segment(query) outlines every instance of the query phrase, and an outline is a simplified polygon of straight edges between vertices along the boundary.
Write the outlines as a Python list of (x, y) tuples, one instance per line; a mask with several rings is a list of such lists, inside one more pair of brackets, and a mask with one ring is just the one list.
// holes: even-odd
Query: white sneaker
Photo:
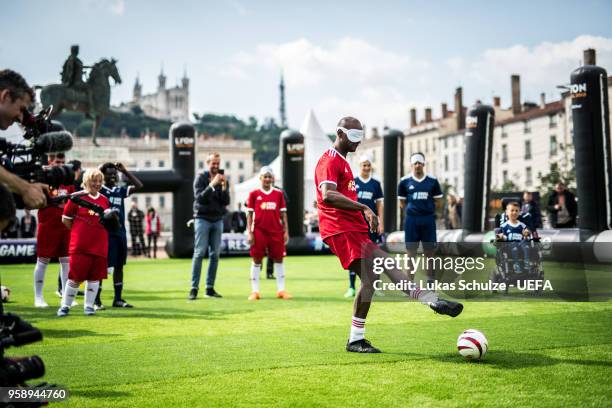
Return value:
[(34, 306), (37, 308), (47, 308), (50, 306), (43, 300), (45, 299), (35, 299)]

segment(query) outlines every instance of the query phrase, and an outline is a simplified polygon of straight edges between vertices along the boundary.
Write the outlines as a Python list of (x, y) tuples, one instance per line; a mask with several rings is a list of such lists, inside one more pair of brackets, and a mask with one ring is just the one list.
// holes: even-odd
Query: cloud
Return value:
[(227, 0), (226, 3), (227, 4), (235, 10), (240, 16), (244, 16), (248, 14), (248, 11), (246, 7), (241, 3), (237, 1), (233, 0)]
[(95, 13), (102, 12), (109, 12), (118, 16), (122, 16), (125, 12), (125, 0), (79, 0), (78, 3), (82, 9), (91, 12)]
[(340, 79), (354, 81), (359, 84), (368, 83), (386, 83), (401, 80), (406, 80), (422, 70), (426, 69), (430, 66), (427, 61), (396, 53), (379, 48), (363, 40), (347, 37), (331, 42), (328, 46), (318, 46), (303, 38), (290, 42), (279, 44), (262, 44), (257, 46), (253, 52), (240, 52), (232, 57), (232, 65), (237, 66), (242, 69), (258, 67), (267, 69), (284, 70), (288, 87), (301, 88), (320, 84), (326, 81)]
[(597, 65), (605, 67), (612, 67), (612, 38), (599, 37), (583, 35), (569, 41), (555, 43), (549, 42), (543, 42), (532, 47), (517, 44), (506, 48), (487, 49), (478, 56), (475, 61), (465, 67), (466, 78), (472, 83), (488, 87), (489, 90), (509, 90), (510, 74), (520, 74), (523, 88), (531, 91), (534, 95), (543, 90), (554, 89), (556, 85), (568, 83), (570, 74), (574, 69), (580, 66), (584, 49), (593, 48), (597, 50)]
[(111, 0), (109, 4), (108, 5), (108, 10), (112, 13), (118, 15), (123, 15), (125, 11), (125, 0)]
[(521, 78), (523, 100), (535, 100), (540, 92), (547, 92), (549, 101), (559, 96), (556, 85), (568, 83), (570, 74), (580, 63), (584, 49), (593, 48), (597, 49), (597, 61), (600, 66), (612, 68), (612, 38), (581, 35), (571, 40), (559, 42), (543, 42), (530, 46), (517, 44), (504, 48), (485, 49), (473, 56), (467, 55), (448, 56), (439, 62), (384, 48), (359, 38), (345, 37), (330, 42), (318, 44), (304, 38), (282, 43), (259, 44), (252, 49), (237, 53), (216, 70), (218, 76), (248, 85), (253, 92), (269, 92), (282, 69), (287, 87), (289, 118), (298, 121), (310, 108), (314, 108), (326, 128), (335, 123), (338, 117), (348, 114), (357, 116), (370, 126), (389, 126), (403, 129), (408, 125), (410, 108), (416, 107), (421, 118), (424, 107), (434, 107), (434, 115), (438, 115), (440, 102), (452, 103), (454, 88), (460, 85), (464, 87), (464, 104), (469, 105), (478, 98), (489, 104), (494, 93), (501, 96), (505, 106), (510, 101), (510, 75), (517, 73)]

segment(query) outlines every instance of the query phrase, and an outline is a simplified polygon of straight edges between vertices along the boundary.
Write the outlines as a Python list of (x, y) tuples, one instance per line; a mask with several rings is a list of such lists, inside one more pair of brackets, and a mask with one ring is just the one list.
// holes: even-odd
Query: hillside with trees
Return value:
[[(198, 133), (202, 133), (209, 136), (220, 136), (224, 135), (231, 136), (238, 140), (250, 140), (255, 150), (255, 160), (261, 164), (269, 164), (278, 154), (280, 132), (284, 130), (271, 118), (259, 123), (255, 117), (249, 117), (246, 122), (233, 115), (224, 115), (207, 113), (202, 115), (194, 114), (194, 125)], [(171, 122), (148, 117), (136, 106), (130, 113), (116, 112), (114, 117), (104, 117), (97, 131), (98, 138), (113, 137), (124, 135), (133, 138), (137, 138), (146, 133), (154, 134), (161, 138), (168, 138)], [(86, 118), (82, 113), (70, 112), (64, 112), (57, 118), (67, 129), (78, 137), (90, 137), (93, 124), (93, 120)]]

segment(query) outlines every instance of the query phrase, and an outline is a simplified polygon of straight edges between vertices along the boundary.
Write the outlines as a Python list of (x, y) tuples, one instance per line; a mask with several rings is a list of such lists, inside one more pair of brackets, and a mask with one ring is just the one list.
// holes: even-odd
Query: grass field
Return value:
[[(262, 301), (249, 304), (248, 258), (221, 259), (217, 289), (225, 298), (186, 301), (190, 275), (190, 260), (129, 261), (126, 272), (126, 299), (137, 307), (131, 310), (108, 309), (92, 317), (84, 317), (81, 304), (64, 319), (54, 317), (60, 300), (54, 294), (58, 265), (52, 265), (47, 276), (45, 295), (51, 308), (44, 310), (33, 309), (32, 265), (1, 266), (3, 284), (12, 288), (12, 302), (6, 305), (6, 311), (18, 314), (44, 331), (44, 342), (9, 350), (7, 355), (41, 355), (48, 369), (45, 380), (68, 387), (72, 397), (60, 406), (98, 407), (323, 406), (377, 407), (382, 406), (454, 407), (479, 406), (510, 407), (612, 406), (610, 379), (612, 364), (612, 302), (586, 303), (536, 302), (466, 302), (464, 313), (456, 319), (436, 315), (420, 304), (405, 302), (375, 302), (367, 324), (367, 337), (385, 352), (379, 355), (357, 355), (344, 352), (349, 328), (352, 302), (342, 297), (348, 281), (334, 256), (290, 257), (286, 259), (287, 289), (296, 297), (288, 302), (274, 299), (274, 281), (262, 280)], [(466, 363), (455, 350), (457, 335), (466, 328), (480, 328), (489, 338), (490, 350), (483, 362)], [(103, 302), (110, 305), (112, 280), (106, 281)]]

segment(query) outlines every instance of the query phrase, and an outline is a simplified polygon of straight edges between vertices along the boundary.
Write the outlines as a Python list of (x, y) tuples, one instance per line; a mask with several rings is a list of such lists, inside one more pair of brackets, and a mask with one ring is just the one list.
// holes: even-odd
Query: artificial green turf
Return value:
[[(92, 317), (83, 316), (82, 303), (66, 318), (54, 317), (60, 299), (54, 295), (58, 265), (52, 265), (47, 273), (45, 296), (51, 308), (44, 310), (33, 309), (32, 265), (1, 266), (3, 284), (12, 288), (12, 302), (5, 305), (7, 311), (18, 314), (44, 331), (44, 342), (8, 350), (9, 355), (40, 354), (48, 368), (45, 380), (67, 386), (72, 394), (65, 406), (93, 407), (180, 406), (429, 406), (459, 407), (474, 406), (603, 406), (612, 404), (610, 377), (612, 365), (612, 303), (527, 302), (467, 302), (463, 315), (455, 319), (434, 315), (427, 307), (411, 302), (375, 302), (367, 324), (367, 337), (385, 352), (379, 355), (357, 355), (344, 352), (353, 304), (342, 297), (348, 282), (334, 256), (286, 258), (287, 288), (295, 297), (289, 301), (274, 299), (275, 282), (262, 279), (262, 301), (250, 304), (246, 299), (250, 291), (248, 258), (221, 259), (216, 289), (225, 296), (221, 299), (200, 299), (189, 303), (190, 260), (131, 261), (127, 264), (125, 298), (137, 308), (105, 310)], [(482, 330), (489, 338), (490, 350), (482, 362), (465, 362), (456, 352), (456, 337), (467, 327)], [(110, 307), (112, 284), (112, 278), (104, 284), (103, 301)]]

